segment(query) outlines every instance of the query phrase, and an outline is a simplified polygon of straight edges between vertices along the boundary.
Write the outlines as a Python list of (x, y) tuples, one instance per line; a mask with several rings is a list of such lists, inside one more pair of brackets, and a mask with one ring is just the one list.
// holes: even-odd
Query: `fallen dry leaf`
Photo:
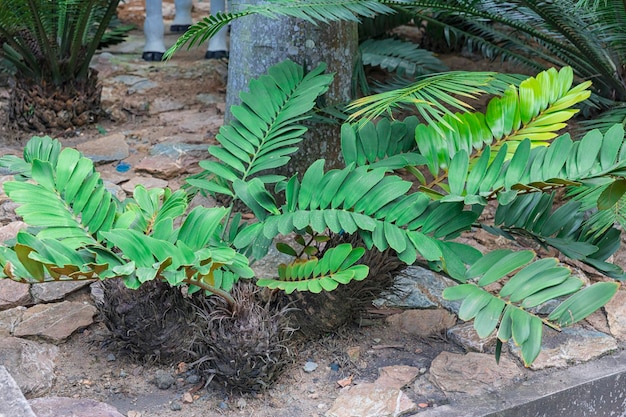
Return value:
[(355, 375), (351, 375), (348, 377), (337, 381), (337, 383), (338, 385), (343, 388), (348, 386), (352, 384), (354, 376)]

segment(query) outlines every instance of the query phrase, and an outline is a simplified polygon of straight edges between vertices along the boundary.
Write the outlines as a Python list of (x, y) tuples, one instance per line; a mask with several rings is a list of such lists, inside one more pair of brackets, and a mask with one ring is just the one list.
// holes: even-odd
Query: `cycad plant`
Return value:
[[(131, 289), (155, 279), (222, 297), (235, 313), (237, 303), (229, 292), (238, 279), (253, 276), (247, 262), (264, 257), (275, 236), (297, 234), (296, 242), (325, 242), (328, 234), (359, 235), (365, 249), (344, 242), (318, 256), (313, 250), (298, 250), (283, 244), (280, 250), (300, 256), (291, 263), (279, 267), (278, 278), (258, 277), (255, 284), (288, 292), (331, 292), (344, 285), (367, 279), (368, 267), (358, 263), (366, 248), (392, 251), (406, 264), (420, 263), (449, 275), (459, 283), (444, 292), (447, 298), (463, 300), (458, 314), (462, 320), (473, 320), (479, 336), (498, 335), (498, 356), (503, 342), (518, 344), (525, 364), (530, 365), (539, 354), (543, 325), (557, 328), (575, 323), (607, 303), (620, 285), (610, 280), (586, 286), (556, 259), (528, 250), (497, 250), (484, 254), (454, 238), (476, 226), (514, 239), (522, 234), (620, 280), (624, 274), (620, 268), (606, 261), (620, 244), (620, 231), (612, 226), (600, 231), (589, 223), (579, 201), (571, 200), (554, 209), (554, 190), (604, 182), (610, 185), (598, 194), (588, 193), (583, 201), (597, 211), (610, 210), (622, 195), (626, 158), (624, 129), (617, 124), (604, 134), (594, 130), (578, 142), (557, 133), (576, 112), (571, 107), (588, 98), (590, 82), (574, 86), (572, 69), (549, 70), (508, 89), (490, 101), (485, 113), (464, 113), (427, 126), (415, 119), (344, 124), (341, 139), (346, 168), (324, 171), (324, 160), (318, 160), (301, 176), (260, 175), (266, 169), (286, 164), (299, 144), (306, 128), (299, 125), (331, 82), (321, 66), (305, 75), (302, 68), (287, 60), (250, 85), (250, 93), (242, 96), (243, 104), (232, 110), (237, 120), (219, 130), (219, 145), (208, 148), (215, 159), (201, 162), (206, 176), (192, 180), (194, 187), (240, 199), (256, 216), (247, 224), (231, 207), (197, 208), (186, 214), (186, 195), (181, 191), (135, 189), (135, 197), (121, 204), (106, 191), (91, 162), (72, 149), (63, 149), (51, 139), (34, 138), (25, 149), (24, 158), (4, 157), (3, 164), (17, 173), (16, 181), (4, 184), (9, 197), (22, 205), (17, 211), (32, 227), (0, 249), (3, 276), (23, 282), (121, 277)], [(490, 200), (499, 204), (493, 224), (479, 224), (478, 217)], [(560, 304), (545, 317), (532, 308), (555, 299)], [(401, 167), (416, 175), (415, 184), (393, 173)], [(270, 191), (270, 187), (283, 195), (285, 203), (279, 206)], [(501, 282), (500, 289), (493, 291), (493, 282)]]
[[(95, 70), (89, 68), (91, 59), (103, 40), (107, 40), (107, 28), (116, 11), (119, 0), (0, 0), (0, 66), (11, 73), (13, 78), (8, 115), (9, 122), (23, 129), (45, 132), (51, 129), (66, 129), (86, 124), (96, 119), (100, 112), (100, 99), (101, 91)], [(119, 31), (113, 34), (113, 38), (119, 40)], [(121, 28), (122, 32), (129, 28)]]

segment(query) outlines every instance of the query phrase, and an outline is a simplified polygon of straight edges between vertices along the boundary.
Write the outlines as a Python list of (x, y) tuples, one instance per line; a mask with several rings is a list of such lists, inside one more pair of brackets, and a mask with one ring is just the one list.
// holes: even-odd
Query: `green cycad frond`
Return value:
[(325, 23), (333, 21), (358, 21), (360, 17), (371, 17), (377, 14), (394, 13), (393, 9), (375, 0), (321, 0), (314, 2), (309, 2), (305, 0), (272, 0), (262, 4), (245, 5), (234, 13), (218, 13), (203, 19), (189, 28), (165, 54), (165, 58), (170, 58), (175, 51), (185, 46), (190, 48), (205, 41), (234, 20), (247, 15), (257, 14), (271, 18), (275, 18), (283, 16), (299, 18), (315, 24), (319, 22)]
[(347, 284), (353, 280), (363, 280), (368, 276), (369, 268), (365, 265), (354, 265), (365, 253), (364, 248), (354, 248), (348, 243), (344, 243), (328, 250), (321, 259), (314, 258), (307, 260), (297, 260), (290, 264), (281, 264), (278, 269), (279, 277), (275, 279), (267, 278), (262, 278), (257, 281), (257, 285), (274, 289), (279, 288), (289, 294), (296, 290), (301, 291), (308, 291), (319, 294), (322, 290), (331, 291), (337, 288), (339, 284)]
[[(290, 179), (285, 188), (285, 205), (279, 209), (271, 196), (260, 181), (255, 179), (246, 183), (239, 181), (235, 187), (238, 195), (246, 205), (252, 209), (259, 221), (243, 229), (234, 240), (235, 246), (241, 249), (252, 247), (254, 258), (264, 257), (270, 240), (280, 234), (286, 234), (309, 227), (316, 233), (323, 233), (328, 229), (334, 233), (359, 233), (369, 248), (376, 247), (380, 252), (390, 248), (397, 252), (400, 259), (408, 264), (413, 263), (419, 255), (428, 261), (438, 262), (444, 256), (437, 240), (457, 237), (463, 231), (469, 229), (477, 217), (476, 213), (464, 210), (463, 203), (445, 203), (433, 202), (423, 193), (407, 194), (412, 184), (395, 176), (386, 175), (387, 168), (382, 167), (373, 169), (367, 166), (356, 167), (352, 165), (340, 170), (323, 171), (324, 160), (318, 160), (305, 172), (301, 183), (295, 176)], [(264, 239), (268, 243), (264, 246), (259, 245)]]
[[(210, 146), (208, 151), (220, 161), (201, 161), (200, 165), (205, 171), (198, 177), (187, 180), (191, 185), (208, 191), (232, 195), (232, 191), (224, 181), (245, 180), (262, 171), (283, 166), (290, 160), (289, 155), (297, 150), (297, 146), (307, 129), (298, 123), (308, 118), (307, 113), (314, 107), (316, 98), (326, 90), (332, 79), (332, 75), (322, 74), (325, 68), (323, 64), (305, 75), (302, 67), (290, 61), (285, 61), (269, 69), (270, 73), (250, 82), (250, 93), (241, 93), (242, 105), (230, 108), (236, 120), (229, 125), (222, 126), (216, 138), (221, 146)], [(262, 177), (265, 182), (276, 182), (283, 178), (273, 175)]]
[(455, 118), (448, 117), (445, 121), (436, 125), (418, 125), (416, 131), (416, 141), (421, 154), (429, 160), (428, 168), (435, 177), (433, 184), (438, 184), (449, 175), (447, 171), (440, 171), (449, 167), (452, 159), (461, 149), (476, 159), (485, 145), (490, 146), (492, 150), (498, 150), (507, 142), (510, 158), (524, 138), (530, 139), (534, 146), (543, 146), (551, 139), (557, 136), (556, 132), (566, 126), (564, 122), (571, 118), (577, 111), (571, 107), (589, 97), (589, 82), (583, 83), (571, 88), (573, 77), (572, 70), (567, 67), (557, 71), (553, 69), (543, 72), (520, 83), (519, 88), (512, 86), (502, 96), (491, 100), (484, 115), (480, 113), (471, 113), (457, 114)]
[[(38, 238), (50, 238), (62, 240), (64, 244), (75, 248), (91, 244), (98, 246), (98, 234), (111, 228), (114, 222), (118, 203), (106, 189), (91, 160), (81, 156), (78, 151), (67, 148), (58, 154), (58, 158), (49, 158), (49, 160), (33, 159), (31, 163), (31, 176), (35, 183), (14, 181), (5, 183), (4, 188), (8, 196), (21, 205), (16, 211), (30, 225), (43, 228), (37, 235)], [(50, 138), (38, 138), (35, 142), (52, 142)], [(55, 149), (54, 147), (43, 144), (39, 148)], [(39, 199), (33, 200), (32, 195), (37, 195)]]
[[(359, 127), (347, 123), (342, 126), (341, 135), (341, 146), (344, 162), (348, 165), (353, 163), (357, 166), (368, 165), (372, 168), (383, 167), (395, 170), (401, 168), (417, 166), (426, 164), (425, 158), (417, 153), (413, 152), (416, 148), (414, 136), (415, 127), (420, 123), (415, 116), (410, 116), (401, 122), (396, 120), (382, 119), (377, 123), (368, 122)], [(421, 177), (419, 171), (411, 170)]]
[(31, 228), (32, 233), (20, 232), (13, 247), (0, 246), (0, 264), (3, 268), (2, 275), (18, 281), (39, 282), (61, 279), (81, 280), (98, 278), (123, 277), (129, 287), (136, 288), (143, 282), (154, 279), (166, 280), (172, 285), (188, 284), (192, 292), (201, 289), (221, 296), (231, 303), (235, 302), (228, 293), (234, 282), (243, 277), (248, 278), (253, 275), (246, 258), (221, 242), (217, 234), (229, 210), (224, 208), (196, 208), (186, 215), (180, 226), (174, 227), (187, 209), (187, 196), (184, 192), (158, 189), (147, 190), (140, 186), (135, 189), (134, 198), (121, 204), (105, 188), (91, 161), (74, 149), (66, 148), (59, 152), (58, 142), (47, 137), (32, 139), (25, 151), (25, 160), (20, 164), (9, 158), (10, 165), (19, 167), (28, 181), (13, 181), (4, 183), (5, 192), (13, 200), (21, 205), (15, 210)]
[(361, 43), (359, 48), (362, 56), (362, 60), (364, 65), (378, 66), (385, 70), (412, 77), (420, 75), (444, 71), (448, 68), (430, 51), (421, 48), (413, 42), (407, 42), (397, 39), (388, 38), (386, 39), (370, 39)]
[[(619, 284), (606, 282), (598, 283), (580, 290), (583, 284), (580, 279), (572, 277), (569, 269), (558, 265), (558, 260), (553, 258), (534, 260), (535, 254), (531, 251), (496, 250), (485, 255), (470, 266), (463, 279), (464, 283), (444, 290), (444, 298), (451, 300), (463, 300), (458, 313), (460, 319), (467, 321), (474, 320), (474, 327), (481, 338), (486, 338), (497, 329), (498, 345), (511, 340), (520, 348), (522, 358), (526, 366), (530, 365), (540, 353), (543, 323), (551, 327), (569, 325), (583, 319), (610, 300), (619, 288)], [(546, 320), (528, 310), (541, 304), (570, 294), (574, 294), (555, 308)], [(503, 285), (496, 295), (484, 288), (497, 281), (504, 281)]]
[(359, 119), (371, 120), (384, 114), (391, 114), (397, 108), (414, 107), (425, 120), (438, 128), (436, 121), (448, 127), (447, 120), (443, 117), (454, 113), (446, 106), (463, 111), (472, 109), (471, 105), (456, 96), (474, 100), (484, 93), (500, 93), (516, 78), (491, 72), (477, 72), (453, 71), (449, 72), (418, 77), (416, 82), (406, 87), (357, 99), (348, 105), (348, 110), (352, 110), (351, 121)]
[(533, 193), (519, 196), (510, 204), (498, 206), (493, 223), (495, 227), (482, 225), (486, 231), (513, 239), (515, 235), (529, 237), (537, 241), (543, 246), (552, 246), (569, 258), (579, 260), (588, 264), (605, 274), (614, 278), (620, 279), (624, 278), (624, 271), (619, 266), (605, 262), (619, 247), (621, 242), (619, 232), (613, 228), (604, 230), (600, 233), (592, 233), (591, 219), (587, 220), (585, 212), (581, 210), (580, 202), (571, 200), (553, 211), (554, 194)]

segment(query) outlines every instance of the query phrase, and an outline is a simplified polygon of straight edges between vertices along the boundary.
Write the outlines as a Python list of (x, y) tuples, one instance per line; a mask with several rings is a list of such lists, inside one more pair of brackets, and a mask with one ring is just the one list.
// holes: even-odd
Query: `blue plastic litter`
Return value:
[(116, 171), (122, 173), (129, 171), (129, 170), (131, 167), (131, 165), (125, 162), (120, 162), (116, 167)]

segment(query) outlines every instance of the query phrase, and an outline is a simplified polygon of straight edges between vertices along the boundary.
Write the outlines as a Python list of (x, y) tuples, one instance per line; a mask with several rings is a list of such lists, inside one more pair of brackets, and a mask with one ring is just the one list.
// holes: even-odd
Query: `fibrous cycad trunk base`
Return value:
[(191, 359), (190, 349), (193, 339), (193, 322), (197, 316), (191, 300), (184, 297), (179, 288), (175, 288), (166, 283), (158, 281), (145, 282), (138, 290), (128, 289), (121, 279), (110, 279), (102, 281), (104, 296), (98, 307), (102, 314), (104, 323), (112, 333), (115, 347), (142, 362), (156, 362), (171, 364)]
[(87, 80), (76, 80), (61, 86), (57, 86), (45, 81), (37, 83), (29, 79), (21, 79), (17, 77), (12, 81), (8, 115), (9, 125), (27, 131), (45, 132), (49, 130), (63, 130), (76, 128), (94, 122), (99, 116), (101, 109), (101, 92), (102, 88), (98, 83), (97, 72), (92, 69)]
[(233, 289), (232, 294), (236, 301), (234, 312), (220, 297), (209, 297), (199, 308), (200, 319), (195, 324), (196, 330), (193, 350), (201, 358), (195, 362), (201, 374), (208, 379), (213, 379), (227, 390), (241, 392), (257, 392), (269, 387), (278, 377), (286, 364), (290, 362), (291, 351), (290, 342), (293, 332), (287, 325), (286, 314), (288, 310), (260, 300), (259, 293), (260, 289), (251, 283), (239, 281)]
[[(382, 291), (390, 288), (393, 284), (394, 275), (406, 265), (398, 259), (394, 251), (388, 250), (381, 252), (374, 248), (366, 251), (364, 255), (357, 263), (369, 266), (370, 270), (368, 277), (361, 281), (352, 281), (345, 285), (340, 285), (332, 292), (323, 291), (317, 294), (309, 292), (297, 292), (283, 295), (283, 303), (293, 308), (289, 314), (290, 325), (297, 329), (297, 334), (305, 339), (313, 339), (330, 332), (335, 332), (341, 327), (354, 322), (358, 322), (360, 317), (366, 308), (370, 307), (373, 300), (377, 298)], [(333, 235), (326, 246), (326, 250), (348, 241), (354, 247), (365, 245), (358, 235), (344, 235)]]

